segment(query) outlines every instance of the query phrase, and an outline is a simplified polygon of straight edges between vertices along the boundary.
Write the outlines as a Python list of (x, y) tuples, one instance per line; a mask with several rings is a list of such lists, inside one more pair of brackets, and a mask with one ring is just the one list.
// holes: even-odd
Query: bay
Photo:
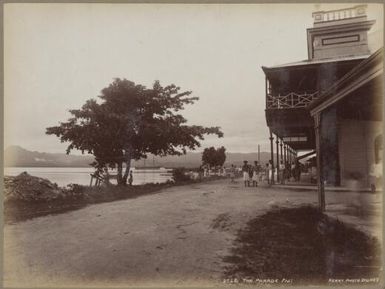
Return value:
[[(69, 184), (89, 185), (91, 177), (90, 174), (94, 172), (94, 168), (84, 167), (4, 167), (4, 176), (16, 176), (23, 172), (26, 172), (31, 175), (34, 176), (47, 179), (54, 183), (56, 183), (63, 188)], [(160, 170), (156, 169), (152, 170), (146, 169), (138, 169), (132, 168), (133, 176), (133, 185), (139, 185), (149, 183), (162, 183), (172, 179), (171, 169), (162, 169)], [(116, 185), (116, 180), (112, 178), (111, 183)], [(112, 170), (111, 169), (110, 174), (116, 174), (116, 171)]]

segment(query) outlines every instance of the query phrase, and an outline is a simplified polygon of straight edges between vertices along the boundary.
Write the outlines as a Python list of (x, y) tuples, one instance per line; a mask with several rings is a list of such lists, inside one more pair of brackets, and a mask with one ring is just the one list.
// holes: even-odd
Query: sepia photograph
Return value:
[(319, 286), (326, 287), (384, 288), (383, 214), (384, 4), (366, 1), (362, 3), (84, 3), (3, 3), (3, 211), (2, 288), (192, 288), (274, 288)]

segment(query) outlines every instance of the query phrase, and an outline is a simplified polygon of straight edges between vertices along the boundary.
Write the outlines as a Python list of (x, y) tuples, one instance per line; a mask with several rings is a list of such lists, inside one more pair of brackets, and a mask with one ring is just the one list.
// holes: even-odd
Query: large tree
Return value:
[(206, 148), (204, 150), (202, 156), (202, 162), (204, 165), (208, 165), (212, 167), (219, 166), (223, 166), (224, 163), (226, 159), (226, 155), (225, 153), (226, 149), (222, 146), (222, 147), (215, 149), (214, 147)]
[[(219, 137), (224, 136), (219, 127), (205, 127), (194, 125), (187, 125), (184, 117), (176, 112), (184, 109), (185, 105), (194, 103), (199, 98), (190, 96), (192, 91), (180, 92), (180, 88), (173, 84), (163, 87), (156, 80), (151, 89), (128, 80), (116, 78), (108, 87), (102, 89), (99, 103), (94, 99), (88, 100), (80, 109), (70, 110), (72, 117), (56, 126), (47, 128), (46, 133), (55, 135), (60, 138), (61, 142), (68, 142), (67, 155), (73, 148), (94, 155), (95, 159), (93, 166), (99, 170), (109, 167), (117, 169), (117, 178), (118, 184), (126, 184), (132, 159), (145, 158), (148, 152), (160, 156), (185, 154), (187, 149), (193, 150), (200, 146), (200, 142), (205, 134), (215, 134)], [(126, 168), (123, 175), (124, 163)]]

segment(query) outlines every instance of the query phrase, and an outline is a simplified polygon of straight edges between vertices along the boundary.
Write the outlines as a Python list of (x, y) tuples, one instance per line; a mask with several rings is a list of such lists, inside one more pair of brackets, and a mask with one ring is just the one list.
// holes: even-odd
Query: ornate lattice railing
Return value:
[(324, 11), (318, 11), (313, 13), (314, 23), (339, 20), (352, 18), (356, 17), (365, 16), (366, 14), (366, 10), (367, 6), (365, 5), (358, 5), (353, 7), (341, 9), (332, 10)]
[(293, 92), (290, 93), (285, 95), (275, 95), (267, 94), (266, 99), (266, 108), (269, 109), (277, 109), (296, 108), (300, 108), (307, 107), (313, 100), (317, 99), (318, 95), (318, 90), (317, 92), (311, 93), (306, 93), (300, 94)]

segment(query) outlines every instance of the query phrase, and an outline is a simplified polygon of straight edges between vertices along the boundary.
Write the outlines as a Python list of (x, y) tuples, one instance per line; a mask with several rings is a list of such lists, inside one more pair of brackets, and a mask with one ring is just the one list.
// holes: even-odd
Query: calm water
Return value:
[[(71, 183), (74, 183), (82, 185), (90, 185), (90, 174), (94, 172), (94, 168), (76, 168), (42, 167), (5, 167), (4, 170), (4, 176), (15, 176), (23, 172), (27, 172), (30, 175), (42, 178), (46, 178), (52, 182), (56, 183), (60, 186), (65, 186)], [(159, 172), (160, 171), (149, 171), (137, 170), (133, 169), (133, 184), (138, 185), (148, 183), (162, 183), (171, 180), (171, 170)], [(116, 180), (112, 179), (110, 183), (116, 184)], [(116, 171), (109, 172), (112, 174), (116, 173)]]

